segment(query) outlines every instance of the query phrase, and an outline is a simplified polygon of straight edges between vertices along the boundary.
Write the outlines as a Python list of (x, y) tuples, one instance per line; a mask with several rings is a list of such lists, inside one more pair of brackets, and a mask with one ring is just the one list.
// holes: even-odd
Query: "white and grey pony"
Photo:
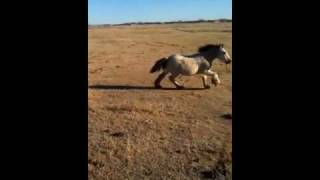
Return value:
[(221, 83), (217, 73), (211, 70), (210, 70), (212, 66), (213, 60), (218, 59), (223, 62), (227, 64), (231, 63), (231, 58), (226, 50), (222, 44), (215, 45), (211, 44), (206, 45), (198, 49), (198, 53), (190, 55), (185, 55), (175, 54), (168, 57), (163, 58), (157, 61), (151, 69), (149, 73), (153, 73), (161, 70), (162, 69), (163, 71), (154, 82), (155, 88), (162, 88), (160, 84), (163, 79), (164, 79), (166, 75), (170, 73), (169, 80), (175, 85), (177, 89), (182, 89), (185, 87), (176, 81), (176, 78), (181, 75), (185, 76), (189, 76), (199, 74), (201, 74), (204, 88), (210, 88), (207, 82), (207, 76), (212, 76), (212, 83), (216, 86)]

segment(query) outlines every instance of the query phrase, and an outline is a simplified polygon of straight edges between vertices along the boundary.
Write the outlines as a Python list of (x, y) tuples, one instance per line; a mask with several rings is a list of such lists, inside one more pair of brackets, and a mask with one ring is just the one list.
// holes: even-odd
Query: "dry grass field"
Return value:
[(198, 24), (179, 24), (112, 27), (97, 29), (89, 29), (89, 67), (88, 71), (89, 77), (88, 97), (89, 105), (89, 123), (88, 136), (89, 160), (88, 164), (90, 180), (153, 179), (231, 179), (232, 151), (232, 141), (231, 137), (232, 119), (226, 115), (231, 115), (232, 103), (231, 66), (215, 61), (212, 69), (219, 74), (222, 84), (218, 87), (213, 86), (209, 89), (203, 89), (202, 82), (200, 76), (183, 77), (177, 81), (184, 83), (186, 89), (177, 91), (167, 78), (163, 80), (162, 85), (165, 89), (153, 89), (153, 83), (159, 73), (152, 74), (148, 73), (156, 60), (175, 53), (188, 54), (196, 53), (198, 47), (210, 43), (224, 43), (227, 50), (232, 54), (232, 23), (200, 23)]

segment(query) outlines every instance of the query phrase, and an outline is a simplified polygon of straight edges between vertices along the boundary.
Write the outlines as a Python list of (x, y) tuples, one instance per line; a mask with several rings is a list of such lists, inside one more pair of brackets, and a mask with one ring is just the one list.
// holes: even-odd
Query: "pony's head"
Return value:
[(219, 49), (218, 53), (219, 51), (217, 58), (226, 63), (226, 64), (230, 64), (232, 61), (232, 60), (229, 54), (226, 49), (225, 49), (223, 44), (221, 44), (220, 46), (219, 44)]
[(217, 58), (221, 61), (227, 64), (231, 63), (232, 61), (232, 60), (229, 54), (224, 47), (224, 45), (222, 44), (215, 45), (211, 44), (209, 44), (199, 48), (198, 52), (202, 53), (204, 52), (208, 52), (214, 54), (216, 58)]

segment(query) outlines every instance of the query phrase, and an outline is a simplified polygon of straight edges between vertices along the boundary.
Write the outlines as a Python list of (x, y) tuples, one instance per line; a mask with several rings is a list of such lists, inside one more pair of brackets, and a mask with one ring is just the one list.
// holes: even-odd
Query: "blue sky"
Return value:
[(88, 0), (88, 18), (89, 24), (112, 24), (128, 22), (135, 22), (142, 21), (140, 22), (153, 21), (163, 21), (186, 20), (208, 19), (227, 18), (232, 18), (232, 0)]

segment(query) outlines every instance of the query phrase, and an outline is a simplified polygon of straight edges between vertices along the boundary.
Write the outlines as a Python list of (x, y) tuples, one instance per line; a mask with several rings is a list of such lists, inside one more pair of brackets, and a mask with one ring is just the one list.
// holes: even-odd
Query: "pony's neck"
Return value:
[(203, 53), (199, 53), (210, 63), (211, 66), (213, 61), (216, 57), (217, 57), (217, 55), (215, 52), (214, 54), (211, 52), (212, 53), (208, 52), (201, 52)]

